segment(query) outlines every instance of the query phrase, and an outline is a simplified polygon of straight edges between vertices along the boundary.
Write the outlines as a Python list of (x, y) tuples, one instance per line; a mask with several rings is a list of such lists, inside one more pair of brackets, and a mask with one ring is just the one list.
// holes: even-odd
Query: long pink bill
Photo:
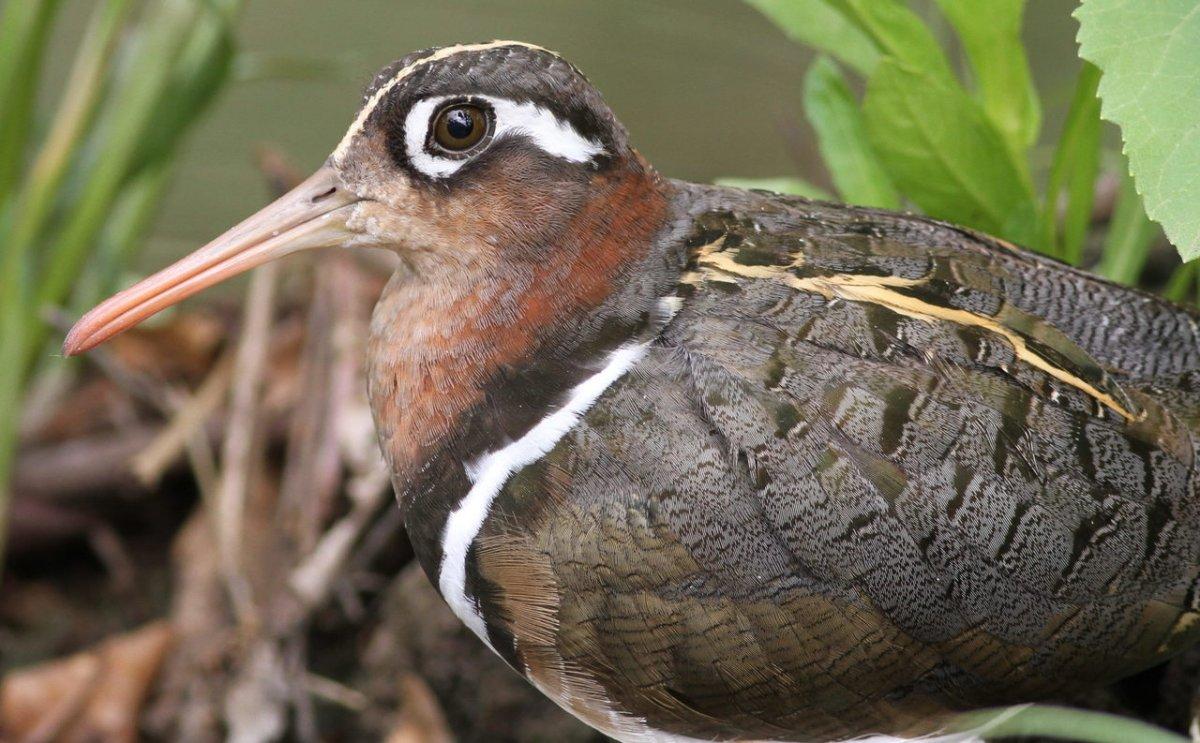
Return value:
[(346, 221), (354, 204), (360, 199), (343, 187), (335, 171), (330, 166), (324, 166), (295, 188), (214, 240), (186, 257), (99, 304), (80, 319), (69, 332), (64, 342), (63, 351), (68, 356), (87, 351), (150, 316), (206, 288), (267, 262), (299, 251), (340, 245), (350, 236)]

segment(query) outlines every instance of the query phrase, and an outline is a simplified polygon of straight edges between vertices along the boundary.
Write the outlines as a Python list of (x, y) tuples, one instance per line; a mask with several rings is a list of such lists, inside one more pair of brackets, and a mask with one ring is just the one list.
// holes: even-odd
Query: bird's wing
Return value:
[[(697, 737), (729, 732), (702, 722), (718, 718), (769, 738), (820, 737), (927, 722), (936, 709), (1054, 692), (1073, 683), (1095, 683), (1142, 668), (1195, 638), (1194, 585), (1200, 540), (1191, 392), (1164, 382), (1188, 379), (1196, 354), (1185, 348), (1128, 353), (1145, 338), (1128, 337), (1122, 346), (1089, 328), (1119, 322), (1134, 328), (1189, 322), (1186, 313), (975, 236), (923, 220), (767, 200), (695, 216), (683, 307), (646, 361), (609, 391), (553, 453), (514, 482), (511, 491), (548, 494), (543, 523), (513, 523), (507, 533), (529, 542), (527, 555), (556, 555), (542, 586), (554, 586), (563, 666), (585, 668), (622, 707)], [(1066, 284), (1093, 308), (1107, 302), (1115, 310), (1084, 319), (1060, 301)]]
[[(1193, 398), (1162, 380), (1190, 379), (1186, 358), (1114, 362), (1141, 339), (1122, 336), (1111, 315), (1095, 314), (1055, 323), (1062, 310), (1058, 287), (1090, 281), (1091, 302), (1136, 307), (1140, 326), (1164, 319), (1193, 322), (1187, 312), (964, 232), (916, 219), (849, 211), (834, 220), (800, 214), (776, 218), (751, 210), (701, 215), (694, 243), (693, 295), (666, 340), (684, 355), (703, 419), (710, 422), (757, 491), (761, 512), (795, 557), (814, 572), (855, 588), (905, 631), (932, 643), (979, 630), (1031, 651), (1023, 670), (1063, 663), (1062, 648), (1075, 645), (1098, 662), (1146, 663), (1193, 634), (1194, 583), (1200, 546)], [(1110, 340), (1082, 328), (1106, 325)]]

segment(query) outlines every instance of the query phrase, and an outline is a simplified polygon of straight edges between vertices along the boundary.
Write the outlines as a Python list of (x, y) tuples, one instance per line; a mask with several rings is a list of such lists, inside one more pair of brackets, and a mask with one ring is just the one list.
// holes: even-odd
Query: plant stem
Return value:
[(1134, 284), (1140, 276), (1148, 256), (1149, 249), (1158, 233), (1158, 228), (1145, 214), (1141, 199), (1136, 190), (1133, 179), (1126, 168), (1122, 181), (1115, 210), (1102, 251), (1102, 255), (1096, 271), (1109, 279), (1128, 284)]
[[(1038, 237), (1041, 251), (1075, 265), (1079, 262), (1091, 217), (1100, 152), (1100, 106), (1097, 91), (1101, 75), (1099, 69), (1085, 62), (1079, 74), (1073, 98), (1050, 172), (1039, 221)], [(1060, 229), (1059, 206), (1064, 190), (1066, 197), (1066, 213)]]

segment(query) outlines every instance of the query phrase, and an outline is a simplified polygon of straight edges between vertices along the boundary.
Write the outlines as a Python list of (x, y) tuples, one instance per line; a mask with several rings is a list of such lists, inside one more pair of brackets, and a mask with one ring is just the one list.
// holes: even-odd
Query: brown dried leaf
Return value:
[(402, 705), (397, 723), (386, 739), (386, 743), (452, 743), (454, 738), (449, 729), (444, 714), (433, 693), (422, 679), (414, 674), (404, 674), (400, 679), (400, 686)]
[(93, 741), (118, 742), (136, 740), (138, 717), (150, 686), (173, 640), (173, 632), (166, 622), (155, 622), (132, 632), (112, 638), (92, 649), (75, 655), (15, 671), (0, 683), (0, 738), (30, 741)]
[(205, 311), (190, 311), (173, 315), (164, 325), (139, 326), (111, 340), (108, 347), (126, 368), (136, 373), (150, 374), (160, 379), (197, 379), (207, 371), (219, 346), (228, 335), (227, 323)]

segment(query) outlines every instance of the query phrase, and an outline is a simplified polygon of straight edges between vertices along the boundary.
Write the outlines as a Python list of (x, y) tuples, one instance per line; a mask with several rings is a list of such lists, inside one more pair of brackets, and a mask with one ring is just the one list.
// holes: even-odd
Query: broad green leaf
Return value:
[(1134, 284), (1140, 276), (1147, 260), (1150, 247), (1159, 233), (1159, 227), (1147, 217), (1131, 176), (1126, 172), (1123, 178), (1115, 209), (1103, 247), (1101, 259), (1096, 269), (1098, 273), (1112, 280), (1128, 284)]
[(901, 0), (827, 0), (829, 5), (839, 10), (873, 41), (880, 51), (887, 57), (893, 58), (947, 84), (955, 84), (955, 78), (944, 51), (923, 20)]
[(1080, 55), (1097, 65), (1104, 73), (1099, 88), (1104, 118), (1119, 124), (1132, 171), (1149, 216), (1163, 225), (1165, 232), (1186, 261), (1200, 255), (1200, 56), (1200, 14), (1195, 0), (1085, 0), (1075, 14), (1080, 24)]
[[(1099, 99), (1095, 96), (1101, 73), (1094, 65), (1085, 62), (1079, 74), (1076, 88), (1051, 169), (1041, 216), (1040, 249), (1075, 265), (1079, 263), (1094, 204), (1095, 184), (1099, 168), (1101, 127)], [(1060, 235), (1059, 228), (1060, 198), (1065, 190), (1066, 200), (1065, 216)]]
[(734, 177), (717, 179), (716, 184), (737, 188), (759, 190), (791, 195), (795, 195), (818, 200), (831, 200), (830, 195), (822, 189), (798, 177), (786, 176), (773, 178), (738, 178)]
[(1021, 155), (1036, 142), (1041, 122), (1040, 103), (1033, 82), (1021, 35), (1024, 0), (937, 0), (938, 6), (957, 32), (972, 68), (980, 97), (986, 112), (1017, 153)]
[(872, 40), (840, 12), (832, 7), (827, 0), (746, 0), (747, 3), (766, 16), (791, 39), (829, 54), (833, 56), (864, 76), (869, 75), (880, 57), (879, 51)]
[(1033, 231), (1034, 210), (1032, 186), (993, 123), (985, 116), (980, 105), (956, 85), (947, 82), (926, 71), (912, 68), (890, 59), (882, 61), (869, 81), (863, 109), (869, 138), (897, 187), (929, 215), (972, 227), (1027, 245)]
[(820, 57), (811, 66), (805, 78), (803, 105), (817, 135), (818, 147), (841, 198), (850, 203), (894, 209), (900, 207), (900, 198), (868, 141), (861, 111), (837, 65), (827, 57)]

